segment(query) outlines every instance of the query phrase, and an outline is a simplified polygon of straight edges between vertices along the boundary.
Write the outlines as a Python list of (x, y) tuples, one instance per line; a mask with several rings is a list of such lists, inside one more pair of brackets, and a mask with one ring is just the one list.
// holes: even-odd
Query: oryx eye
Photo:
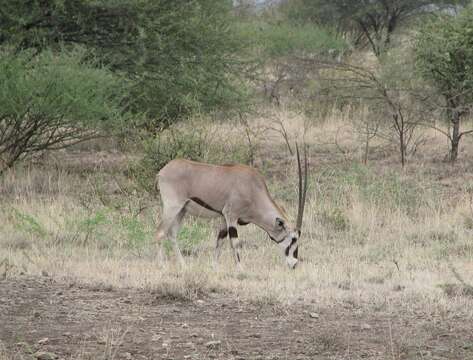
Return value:
[(284, 220), (280, 218), (276, 218), (276, 225), (278, 228), (285, 229), (285, 225)]

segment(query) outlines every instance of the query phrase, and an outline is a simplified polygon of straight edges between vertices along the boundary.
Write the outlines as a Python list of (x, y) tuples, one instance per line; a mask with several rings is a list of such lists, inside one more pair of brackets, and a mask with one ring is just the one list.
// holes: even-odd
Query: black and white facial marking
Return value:
[(298, 237), (298, 233), (293, 231), (291, 231), (281, 244), (281, 245), (284, 249), (287, 264), (292, 270), (296, 267), (298, 260), (298, 243), (297, 245)]
[(299, 232), (291, 229), (289, 227), (286, 223), (285, 220), (277, 217), (275, 220), (275, 230), (273, 234), (269, 234), (270, 238), (275, 242), (279, 244), (283, 250), (285, 255), (287, 265), (292, 269), (294, 269), (298, 261), (298, 246), (297, 242), (299, 237)]

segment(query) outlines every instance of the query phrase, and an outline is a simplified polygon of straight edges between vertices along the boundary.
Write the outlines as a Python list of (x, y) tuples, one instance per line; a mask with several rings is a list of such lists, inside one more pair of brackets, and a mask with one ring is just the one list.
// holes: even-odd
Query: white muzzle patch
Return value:
[(299, 261), (295, 258), (291, 256), (290, 256), (286, 257), (287, 266), (288, 265), (290, 269), (294, 269), (296, 266), (298, 262)]

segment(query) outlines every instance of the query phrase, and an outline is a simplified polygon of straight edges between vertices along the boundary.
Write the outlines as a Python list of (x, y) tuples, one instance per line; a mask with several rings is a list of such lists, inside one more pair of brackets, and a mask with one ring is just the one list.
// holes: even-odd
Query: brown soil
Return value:
[(284, 307), (239, 301), (233, 296), (218, 294), (196, 301), (184, 301), (165, 299), (152, 291), (129, 289), (109, 289), (101, 287), (88, 287), (71, 283), (59, 283), (47, 277), (40, 278), (22, 276), (0, 281), (0, 342), (6, 359), (31, 359), (36, 351), (47, 351), (67, 359), (324, 359), (473, 359), (473, 324), (471, 320), (450, 314), (428, 315), (419, 311), (404, 312), (371, 311), (338, 305), (313, 313), (317, 309), (315, 304)]

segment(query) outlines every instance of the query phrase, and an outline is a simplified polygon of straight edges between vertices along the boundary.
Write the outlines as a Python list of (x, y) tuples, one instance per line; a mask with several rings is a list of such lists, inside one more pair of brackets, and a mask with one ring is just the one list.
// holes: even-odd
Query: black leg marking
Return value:
[(218, 239), (222, 239), (226, 237), (228, 234), (228, 233), (227, 229), (223, 229), (219, 231), (218, 235)]
[(298, 259), (298, 248), (297, 246), (293, 254), (294, 256), (294, 258)]
[(237, 229), (235, 227), (231, 226), (228, 229), (228, 231), (230, 238), (237, 238), (238, 236)]
[(236, 254), (238, 262), (240, 262), (240, 257), (238, 251)]

